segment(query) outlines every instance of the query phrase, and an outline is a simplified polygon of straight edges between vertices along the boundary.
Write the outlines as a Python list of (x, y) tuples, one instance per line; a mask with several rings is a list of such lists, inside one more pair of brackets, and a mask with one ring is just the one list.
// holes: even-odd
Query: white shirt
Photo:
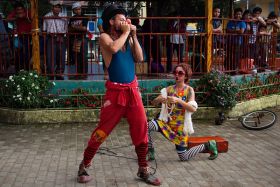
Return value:
[[(177, 44), (183, 44), (184, 42), (182, 35), (183, 34), (172, 34), (170, 37), (170, 43)], [(178, 21), (175, 21), (173, 27), (177, 29), (175, 30), (178, 30), (178, 25), (179, 27)]]
[[(65, 33), (67, 32), (68, 24), (67, 18), (54, 19), (50, 19), (46, 18), (43, 22), (43, 31), (46, 31), (48, 33)], [(52, 17), (54, 16), (53, 12), (49, 12), (49, 13), (44, 16), (46, 17)], [(63, 13), (59, 13), (58, 17), (65, 17), (67, 16)]]

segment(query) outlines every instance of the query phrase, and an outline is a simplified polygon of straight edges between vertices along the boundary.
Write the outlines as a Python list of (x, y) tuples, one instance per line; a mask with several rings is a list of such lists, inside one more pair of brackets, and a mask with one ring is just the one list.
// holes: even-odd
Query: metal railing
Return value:
[[(139, 18), (147, 22), (138, 33), (138, 38), (140, 43), (143, 48), (145, 61), (136, 65), (136, 71), (140, 78), (160, 78), (168, 75), (176, 64), (183, 63), (187, 63), (191, 65), (194, 75), (201, 75), (207, 72), (206, 65), (207, 35), (204, 31), (203, 26), (205, 22), (205, 17), (153, 17), (149, 18)], [(103, 62), (98, 40), (99, 36), (98, 32), (93, 33), (94, 39), (90, 39), (87, 34), (81, 33), (72, 33), (71, 32), (54, 34), (40, 33), (40, 65), (42, 74), (50, 77), (50, 79), (74, 79), (103, 79), (104, 73)], [(272, 35), (232, 34), (224, 32), (220, 34), (213, 33), (212, 54), (211, 68), (218, 69), (224, 72), (236, 74), (243, 73), (251, 73), (252, 68), (261, 71), (267, 69), (276, 70), (280, 68), (279, 60), (277, 58), (277, 34), (273, 33)], [(0, 60), (0, 75), (5, 76), (15, 73), (21, 69), (27, 70), (32, 69), (32, 45), (31, 34), (1, 34), (0, 49), (1, 53)], [(178, 30), (171, 32), (167, 29), (170, 21), (185, 22), (186, 30), (182, 31), (178, 28)], [(170, 39), (173, 35), (180, 36), (176, 40), (182, 38), (182, 42), (175, 43)], [(192, 31), (187, 23), (191, 23), (197, 26)], [(250, 42), (252, 38), (256, 41), (254, 43)]]

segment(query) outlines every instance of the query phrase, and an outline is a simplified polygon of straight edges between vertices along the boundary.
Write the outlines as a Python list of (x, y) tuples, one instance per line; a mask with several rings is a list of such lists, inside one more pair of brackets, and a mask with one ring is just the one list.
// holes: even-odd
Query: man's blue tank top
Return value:
[(109, 77), (110, 81), (120, 83), (129, 83), (133, 81), (135, 77), (135, 70), (134, 59), (132, 53), (131, 48), (129, 44), (128, 43), (125, 51), (120, 50), (116, 53), (112, 55), (112, 59), (110, 64), (108, 68)]

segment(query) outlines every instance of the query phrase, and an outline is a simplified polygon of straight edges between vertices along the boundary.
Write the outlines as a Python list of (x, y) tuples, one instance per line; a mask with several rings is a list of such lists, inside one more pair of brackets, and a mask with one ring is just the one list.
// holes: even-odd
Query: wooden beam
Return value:
[(274, 11), (277, 16), (279, 15), (279, 0), (274, 0)]
[(30, 0), (31, 5), (31, 9), (32, 27), (32, 53), (33, 69), (37, 71), (38, 73), (42, 73), (40, 71), (40, 56), (39, 39), (39, 35), (38, 18), (38, 0)]
[(205, 8), (206, 22), (206, 32), (207, 36), (206, 47), (207, 51), (206, 58), (206, 65), (207, 72), (210, 72), (211, 68), (212, 58), (212, 35), (213, 31), (212, 20), (213, 2), (213, 0), (205, 0)]

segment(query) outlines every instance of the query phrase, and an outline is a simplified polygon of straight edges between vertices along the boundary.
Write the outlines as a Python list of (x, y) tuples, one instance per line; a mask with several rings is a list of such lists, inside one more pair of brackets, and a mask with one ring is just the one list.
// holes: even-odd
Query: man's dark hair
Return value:
[(261, 13), (262, 12), (262, 8), (258, 7), (256, 7), (253, 9), (253, 13), (260, 12)]
[(235, 8), (234, 10), (234, 14), (238, 12), (242, 12), (241, 13), (243, 12), (242, 8)]
[(251, 11), (248, 9), (247, 9), (243, 12), (242, 17), (243, 20), (245, 16), (245, 15), (250, 14), (251, 14)]
[(15, 9), (20, 7), (21, 8), (25, 8), (22, 2), (19, 1), (15, 3), (14, 6)]
[(115, 17), (116, 14), (122, 14), (126, 16), (127, 16), (127, 12), (126, 11), (121, 5), (116, 4), (112, 4), (110, 5), (104, 9), (104, 10), (101, 17), (103, 21), (103, 22), (102, 26), (105, 32), (108, 32), (109, 31), (110, 23), (109, 25), (109, 20)]
[(268, 18), (268, 19), (272, 19), (277, 18), (277, 16), (275, 12), (273, 11), (269, 13)]
[(218, 9), (222, 10), (221, 9), (221, 8), (217, 6), (216, 5), (213, 9), (213, 10)]

